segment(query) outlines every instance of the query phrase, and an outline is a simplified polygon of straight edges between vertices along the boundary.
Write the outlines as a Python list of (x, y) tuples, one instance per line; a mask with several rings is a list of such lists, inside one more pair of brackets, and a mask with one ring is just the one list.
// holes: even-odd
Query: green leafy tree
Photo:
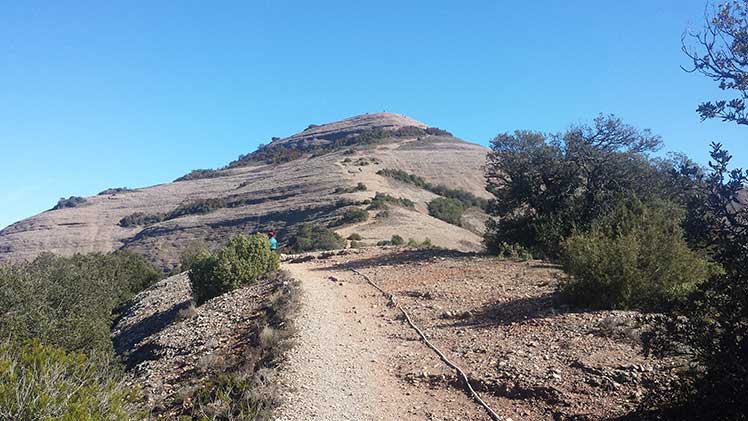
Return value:
[(497, 252), (501, 243), (521, 245), (537, 256), (558, 257), (560, 243), (574, 231), (586, 232), (594, 220), (607, 212), (632, 193), (645, 200), (663, 195), (668, 185), (667, 171), (663, 171), (648, 158), (648, 153), (660, 148), (661, 140), (647, 130), (640, 130), (625, 124), (617, 117), (600, 115), (591, 124), (575, 127), (562, 134), (548, 135), (527, 131), (499, 135), (491, 143), (492, 150), (488, 155), (486, 173), (489, 190), (496, 198), (489, 212), (497, 218), (488, 222), (485, 242), (490, 252)]
[(685, 306), (664, 320), (660, 326), (662, 330), (654, 342), (654, 348), (661, 353), (685, 351), (690, 357), (691, 370), (683, 375), (684, 387), (666, 404), (680, 407), (681, 411), (672, 416), (696, 416), (706, 419), (744, 419), (748, 411), (748, 402), (745, 398), (748, 394), (748, 210), (745, 189), (748, 182), (748, 172), (738, 169), (729, 170), (730, 154), (719, 144), (712, 144), (710, 171), (707, 180), (710, 192), (705, 205), (714, 216), (708, 219), (710, 238), (714, 252), (714, 259), (725, 269), (721, 275), (711, 277), (691, 296)]
[[(716, 82), (721, 90), (736, 92), (736, 97), (704, 102), (698, 106), (697, 111), (702, 120), (717, 118), (742, 125), (748, 125), (748, 115), (745, 102), (748, 97), (748, 0), (733, 0), (717, 5), (714, 14), (706, 17), (705, 26), (701, 32), (684, 34), (682, 51), (692, 60), (692, 67), (686, 71), (701, 73)], [(688, 45), (687, 40), (691, 40), (692, 44)]]

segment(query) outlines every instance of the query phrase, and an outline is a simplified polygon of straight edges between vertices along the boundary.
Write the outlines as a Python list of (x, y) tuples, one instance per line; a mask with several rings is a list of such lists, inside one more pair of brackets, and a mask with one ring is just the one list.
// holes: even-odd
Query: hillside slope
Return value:
[[(380, 168), (400, 169), (422, 177), (429, 182), (468, 191), (480, 197), (486, 197), (482, 169), (487, 149), (458, 139), (439, 129), (428, 129), (426, 125), (399, 115), (378, 112), (309, 128), (302, 132), (283, 139), (275, 139), (270, 145), (231, 164), (224, 169), (188, 175), (178, 181), (129, 191), (108, 193), (86, 198), (85, 202), (73, 207), (47, 211), (16, 223), (0, 231), (0, 261), (29, 259), (45, 251), (68, 255), (77, 252), (107, 252), (122, 248), (139, 251), (161, 266), (168, 268), (174, 265), (181, 250), (196, 239), (218, 244), (234, 233), (271, 229), (279, 232), (282, 243), (294, 225), (310, 221), (331, 223), (350, 202), (371, 199), (377, 191), (416, 202), (415, 208), (395, 208), (384, 218), (373, 218), (357, 226), (338, 227), (341, 233), (360, 232), (370, 244), (396, 234), (421, 241), (428, 236), (435, 245), (466, 250), (479, 249), (481, 224), (485, 216), (473, 209), (465, 217), (469, 229), (447, 224), (428, 215), (427, 203), (437, 195), (421, 188), (375, 174)], [(351, 188), (363, 182), (368, 190), (335, 194), (335, 188)], [(125, 217), (130, 217), (130, 223), (120, 223)]]

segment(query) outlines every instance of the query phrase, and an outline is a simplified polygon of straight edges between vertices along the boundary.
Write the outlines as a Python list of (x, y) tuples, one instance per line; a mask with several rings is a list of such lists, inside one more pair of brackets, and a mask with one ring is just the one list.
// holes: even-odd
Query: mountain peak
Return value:
[(380, 113), (368, 113), (348, 118), (343, 120), (319, 125), (311, 124), (304, 130), (291, 136), (285, 138), (274, 140), (272, 144), (299, 143), (312, 143), (317, 139), (332, 140), (375, 129), (392, 130), (398, 129), (404, 127), (416, 127), (424, 129), (428, 127), (427, 125), (404, 115), (392, 113), (382, 112)]

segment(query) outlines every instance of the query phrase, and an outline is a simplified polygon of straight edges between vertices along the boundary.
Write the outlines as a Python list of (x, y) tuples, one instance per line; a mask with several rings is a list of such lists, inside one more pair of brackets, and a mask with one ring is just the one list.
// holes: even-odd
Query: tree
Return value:
[(710, 240), (714, 247), (713, 257), (724, 269), (723, 274), (708, 279), (691, 297), (686, 306), (665, 320), (662, 335), (655, 343), (655, 349), (661, 352), (668, 352), (674, 349), (685, 350), (690, 356), (692, 369), (685, 378), (687, 387), (685, 396), (678, 396), (691, 415), (696, 412), (706, 419), (744, 419), (748, 411), (748, 401), (744, 400), (748, 393), (748, 209), (744, 195), (748, 172), (737, 169), (729, 170), (730, 154), (717, 143), (712, 143), (710, 173), (707, 177), (710, 192), (705, 205), (714, 217), (708, 219)]
[(604, 214), (633, 193), (645, 201), (662, 193), (667, 187), (667, 172), (658, 167), (647, 155), (661, 146), (661, 139), (647, 130), (639, 130), (624, 123), (614, 116), (599, 116), (594, 119), (593, 124), (574, 127), (562, 134), (545, 134), (527, 131), (499, 135), (491, 143), (492, 152), (488, 154), (486, 171), (488, 190), (497, 198), (488, 211), (498, 219), (489, 222), (485, 240), (489, 251), (496, 251), (501, 243), (521, 245), (539, 256), (558, 257), (560, 242), (575, 230), (587, 231), (594, 220)]
[[(705, 26), (701, 32), (687, 32), (683, 34), (682, 51), (692, 60), (692, 67), (683, 69), (689, 72), (698, 72), (717, 82), (720, 89), (727, 91), (737, 91), (737, 96), (728, 100), (720, 100), (703, 102), (698, 106), (697, 111), (702, 120), (717, 118), (743, 125), (748, 125), (748, 114), (745, 103), (748, 96), (748, 0), (733, 0), (712, 8), (714, 15), (705, 17)], [(694, 42), (690, 46), (687, 42), (688, 38)]]

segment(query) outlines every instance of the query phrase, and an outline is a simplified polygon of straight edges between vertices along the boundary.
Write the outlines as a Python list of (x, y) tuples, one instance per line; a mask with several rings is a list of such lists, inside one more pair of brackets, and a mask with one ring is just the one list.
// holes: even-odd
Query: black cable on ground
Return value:
[(484, 401), (480, 397), (471, 385), (467, 376), (462, 369), (452, 362), (435, 346), (430, 342), (421, 330), (412, 320), (407, 312), (397, 303), (394, 295), (387, 292), (375, 283), (366, 275), (351, 267), (351, 271), (365, 279), (371, 285), (387, 297), (392, 305), (399, 309), (409, 324), (418, 334), (427, 346), (433, 350), (440, 358), (443, 362), (456, 371), (458, 375), (464, 384), (471, 398), (484, 408), (492, 419), (496, 421), (502, 420), (500, 416)]

